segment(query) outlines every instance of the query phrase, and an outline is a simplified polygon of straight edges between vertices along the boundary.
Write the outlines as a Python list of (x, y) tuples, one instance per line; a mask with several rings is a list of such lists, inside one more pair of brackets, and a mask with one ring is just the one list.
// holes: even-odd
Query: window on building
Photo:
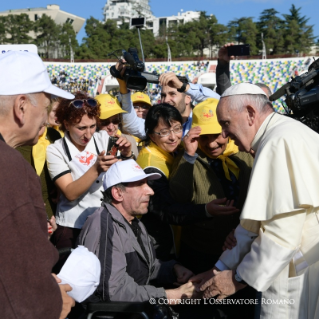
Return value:
[(169, 27), (173, 27), (173, 26), (177, 25), (177, 20), (171, 20), (168, 22), (169, 26)]
[(66, 23), (72, 24), (74, 21), (73, 19), (69, 18), (67, 18)]
[(147, 21), (146, 24), (147, 27), (152, 28), (153, 26), (153, 22), (151, 21)]
[(35, 14), (34, 17), (34, 21), (37, 21), (39, 19), (38, 14)]

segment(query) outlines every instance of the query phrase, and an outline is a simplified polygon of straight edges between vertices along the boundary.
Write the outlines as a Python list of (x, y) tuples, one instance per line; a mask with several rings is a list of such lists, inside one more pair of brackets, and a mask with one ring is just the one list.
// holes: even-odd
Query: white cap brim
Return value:
[[(160, 178), (161, 178), (161, 174), (157, 173), (145, 174), (145, 173), (143, 174), (134, 176), (134, 177), (122, 180), (121, 183), (129, 183), (136, 182), (142, 180), (146, 178), (148, 180), (156, 180)], [(107, 190), (108, 189), (111, 187), (112, 187), (118, 183), (115, 183), (115, 184), (108, 186)]]
[(153, 173), (149, 174), (142, 174), (138, 176), (133, 176), (135, 177), (130, 179), (124, 180), (123, 179), (122, 183), (127, 183), (139, 181), (144, 179), (147, 178), (147, 180), (155, 180), (160, 178), (162, 176), (158, 173)]
[(66, 91), (59, 88), (52, 84), (49, 88), (44, 90), (45, 93), (51, 94), (56, 96), (59, 97), (71, 100), (72, 99), (74, 99), (74, 95)]

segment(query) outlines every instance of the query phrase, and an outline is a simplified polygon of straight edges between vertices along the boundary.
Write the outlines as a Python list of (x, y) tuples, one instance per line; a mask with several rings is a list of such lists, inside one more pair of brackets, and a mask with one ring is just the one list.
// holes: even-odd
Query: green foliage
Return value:
[(285, 46), (288, 52), (292, 54), (298, 52), (309, 52), (311, 48), (315, 41), (315, 38), (313, 34), (313, 26), (306, 24), (310, 20), (304, 16), (302, 17), (300, 13), (301, 8), (296, 8), (293, 3), (290, 9), (290, 14), (284, 14), (285, 21), (284, 38)]
[(52, 58), (55, 50), (57, 50), (60, 30), (59, 26), (55, 23), (53, 19), (45, 14), (43, 14), (34, 24), (34, 30), (36, 34), (35, 44), (40, 48), (44, 48), (44, 58)]
[(65, 23), (61, 26), (59, 26), (60, 30), (59, 35), (59, 44), (60, 56), (64, 58), (69, 58), (70, 56), (70, 44), (74, 53), (78, 48), (78, 43), (76, 39), (76, 34), (71, 24), (69, 23)]
[(9, 44), (25, 44), (29, 43), (32, 38), (29, 36), (29, 32), (32, 30), (33, 24), (30, 20), (28, 15), (26, 14), (22, 14), (18, 15), (9, 15), (3, 18), (5, 32), (9, 35), (8, 36), (5, 41)]
[(257, 23), (258, 31), (257, 44), (259, 48), (262, 48), (261, 37), (261, 33), (263, 33), (264, 40), (267, 52), (267, 54), (280, 54), (285, 53), (284, 38), (284, 21), (276, 15), (279, 13), (274, 9), (267, 9), (262, 12), (258, 22)]
[[(151, 30), (140, 30), (145, 58), (167, 58), (167, 42), (170, 48), (172, 57), (191, 57), (204, 55), (204, 50), (208, 50), (210, 58), (222, 45), (228, 42), (245, 43), (250, 44), (252, 56), (260, 54), (262, 49), (261, 32), (268, 54), (283, 54), (288, 53), (292, 54), (309, 52), (317, 38), (313, 34), (313, 26), (308, 24), (309, 18), (301, 15), (301, 9), (292, 4), (288, 14), (283, 14), (281, 18), (274, 8), (265, 9), (261, 14), (258, 21), (254, 22), (252, 17), (244, 17), (235, 19), (229, 22), (227, 26), (219, 23), (215, 15), (209, 15), (204, 11), (200, 12), (199, 19), (184, 23), (179, 22), (171, 23), (167, 28), (164, 22), (160, 27), (159, 34), (155, 38)], [(140, 48), (139, 39), (136, 29), (129, 29), (129, 24), (122, 19), (122, 23), (119, 27), (115, 20), (108, 20), (103, 23), (93, 17), (89, 18), (86, 22), (86, 36), (79, 47), (74, 30), (71, 24), (57, 25), (50, 17), (45, 14), (35, 22), (29, 20), (28, 14), (0, 16), (0, 44), (18, 44), (35, 43), (44, 57), (51, 58), (70, 58), (70, 43), (76, 59), (104, 59), (113, 58), (108, 55), (114, 51), (133, 47)], [(142, 59), (140, 51), (138, 56)]]
[(235, 42), (249, 44), (250, 46), (250, 54), (252, 55), (256, 55), (260, 52), (259, 51), (256, 44), (257, 36), (258, 32), (256, 23), (253, 22), (252, 17), (242, 17), (244, 18), (237, 19), (230, 21), (228, 25), (232, 32), (234, 36), (233, 37)]
[(28, 14), (11, 15), (0, 17), (0, 44), (26, 44), (33, 43), (37, 45), (39, 50), (39, 54), (47, 58), (70, 58), (70, 46), (69, 39), (71, 40), (71, 44), (73, 51), (77, 50), (78, 46), (75, 32), (71, 24), (67, 23), (58, 26), (52, 18), (44, 14), (36, 22), (30, 21)]

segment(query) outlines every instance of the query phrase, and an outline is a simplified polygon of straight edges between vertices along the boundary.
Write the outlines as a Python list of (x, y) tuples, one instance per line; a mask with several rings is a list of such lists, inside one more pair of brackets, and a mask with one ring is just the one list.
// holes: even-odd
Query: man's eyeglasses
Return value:
[(69, 105), (69, 106), (71, 105), (76, 108), (78, 109), (83, 108), (85, 104), (90, 107), (93, 108), (97, 106), (98, 104), (97, 100), (93, 99), (76, 99), (78, 100), (71, 101)]
[(117, 125), (121, 122), (120, 119), (116, 118), (118, 119), (112, 119), (100, 120), (100, 126), (107, 126), (111, 123), (115, 125)]
[(180, 126), (176, 126), (172, 129), (163, 129), (158, 132), (152, 132), (154, 133), (160, 136), (160, 137), (164, 137), (170, 135), (171, 132), (175, 132), (173, 133), (177, 134), (181, 132), (182, 132), (182, 125), (178, 125)]

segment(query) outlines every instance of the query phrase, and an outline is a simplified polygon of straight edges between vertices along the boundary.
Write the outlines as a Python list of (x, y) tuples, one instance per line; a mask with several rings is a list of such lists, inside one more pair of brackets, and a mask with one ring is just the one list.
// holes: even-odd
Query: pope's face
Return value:
[(229, 137), (234, 140), (240, 151), (250, 152), (251, 148), (251, 144), (255, 135), (255, 133), (253, 129), (249, 123), (249, 115), (246, 107), (241, 111), (230, 109), (227, 98), (221, 98), (221, 99), (218, 105), (217, 112), (218, 121), (222, 128), (222, 136), (225, 138)]

